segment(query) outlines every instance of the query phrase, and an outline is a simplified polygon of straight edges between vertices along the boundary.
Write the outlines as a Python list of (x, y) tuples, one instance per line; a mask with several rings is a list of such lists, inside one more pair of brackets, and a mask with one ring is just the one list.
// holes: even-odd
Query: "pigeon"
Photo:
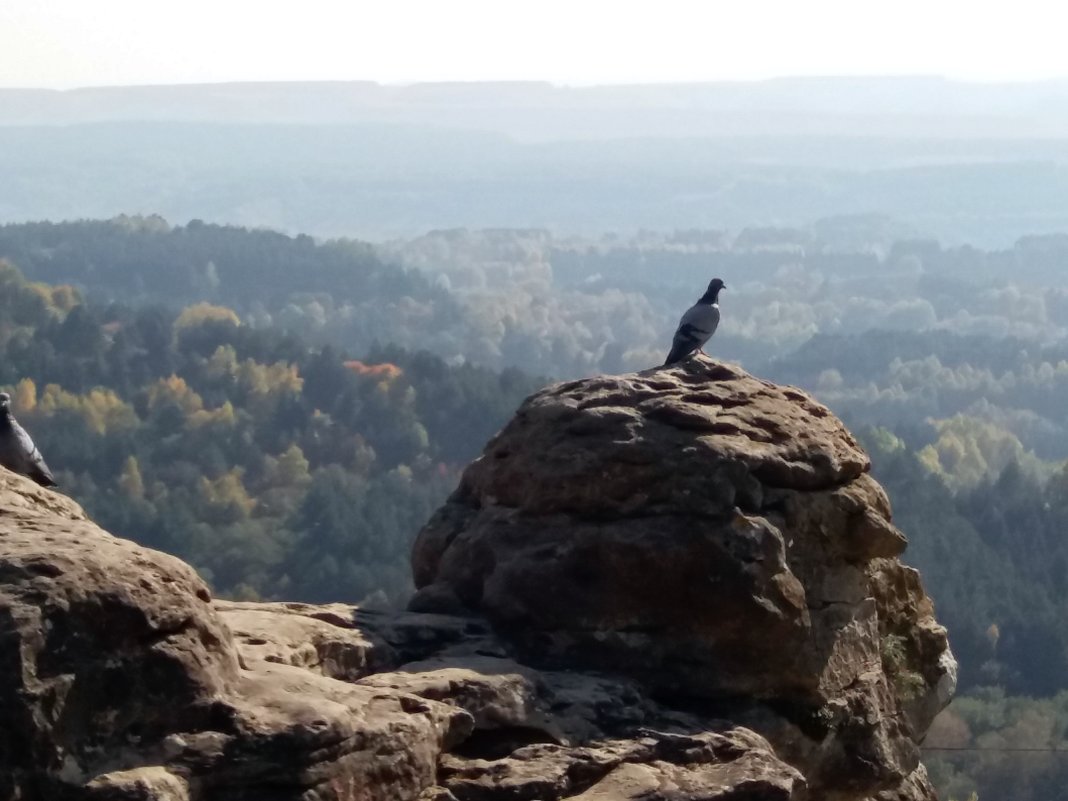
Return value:
[(40, 485), (46, 487), (53, 487), (57, 485), (51, 472), (28, 433), (19, 425), (10, 412), (10, 394), (0, 391), (0, 464), (14, 472), (27, 476)]
[(714, 333), (720, 320), (720, 311), (718, 305), (718, 293), (726, 286), (720, 278), (713, 278), (706, 292), (696, 303), (685, 312), (674, 335), (671, 349), (663, 366), (668, 366), (684, 360), (697, 351), (703, 352), (702, 347)]

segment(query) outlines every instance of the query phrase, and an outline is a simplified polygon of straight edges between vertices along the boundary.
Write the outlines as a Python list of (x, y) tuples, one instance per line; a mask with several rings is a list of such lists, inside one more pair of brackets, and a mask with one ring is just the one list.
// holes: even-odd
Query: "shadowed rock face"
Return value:
[(106, 535), (89, 522), (76, 504), (57, 494), (39, 489), (5, 471), (0, 493), (0, 651), (3, 655), (0, 695), (0, 762), (16, 776), (29, 765), (56, 773), (76, 772), (81, 759), (108, 759), (141, 737), (161, 738), (172, 731), (201, 726), (215, 715), (212, 700), (238, 683), (237, 655), (228, 646), (229, 632), (210, 612), (210, 593), (194, 571), (179, 560)]
[(523, 801), (811, 801), (918, 801), (934, 797), (914, 744), (952, 690), (953, 661), (915, 572), (896, 561), (905, 541), (892, 525), (886, 497), (866, 474), (867, 459), (838, 421), (805, 396), (705, 360), (669, 370), (559, 385), (532, 397), (466, 474), (461, 487), (420, 534), (412, 559), (419, 591), (409, 612), (380, 613), (340, 604), (214, 602), (196, 573), (177, 559), (113, 537), (92, 524), (73, 502), (0, 468), (0, 801)]
[[(471, 732), (471, 716), (457, 706), (349, 683), (312, 668), (326, 667), (346, 679), (361, 676), (359, 644), (367, 642), (359, 633), (304, 615), (302, 635), (268, 604), (252, 618), (274, 613), (272, 629), (280, 640), (265, 651), (251, 644), (241, 653), (202, 580), (182, 561), (111, 536), (90, 522), (76, 503), (0, 469), (0, 722), (0, 798), (24, 801), (75, 799), (187, 801), (194, 799), (379, 799), (383, 801), (412, 798), (434, 782), (441, 749)], [(290, 644), (297, 654), (321, 649), (323, 657), (309, 667), (294, 659), (271, 661)], [(375, 662), (369, 645), (364, 656)]]
[(916, 573), (896, 560), (907, 542), (892, 524), (886, 494), (868, 474), (869, 460), (852, 436), (829, 411), (802, 392), (756, 379), (739, 369), (697, 358), (677, 368), (554, 385), (530, 397), (466, 472), (459, 488), (419, 535), (412, 554), (418, 592), (412, 608), (466, 608), (486, 616), (526, 661), (551, 668), (576, 665), (631, 676), (662, 698), (726, 711), (760, 727), (822, 792), (874, 792), (900, 784), (918, 765), (917, 743), (952, 692), (956, 666)]

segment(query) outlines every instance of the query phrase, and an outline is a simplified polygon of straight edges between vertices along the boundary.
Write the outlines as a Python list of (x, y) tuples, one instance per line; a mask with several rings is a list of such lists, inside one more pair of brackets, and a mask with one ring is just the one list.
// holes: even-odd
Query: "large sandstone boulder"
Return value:
[(420, 533), (413, 551), (414, 609), (465, 608), (487, 617), (524, 660), (543, 668), (580, 667), (631, 676), (662, 699), (755, 724), (821, 793), (863, 794), (891, 789), (910, 779), (918, 767), (918, 742), (953, 690), (956, 665), (915, 572), (898, 561), (907, 541), (892, 524), (888, 497), (868, 474), (869, 460), (854, 438), (828, 410), (801, 391), (761, 381), (736, 368), (698, 358), (678, 367), (557, 384), (531, 396), (465, 473), (458, 490)]

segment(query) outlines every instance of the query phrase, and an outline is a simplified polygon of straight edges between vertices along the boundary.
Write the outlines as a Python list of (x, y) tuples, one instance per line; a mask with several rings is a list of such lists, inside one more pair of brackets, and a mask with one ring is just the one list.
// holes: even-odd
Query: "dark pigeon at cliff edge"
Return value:
[(58, 486), (50, 470), (32, 439), (13, 417), (10, 410), (10, 394), (0, 392), (0, 464), (12, 471), (28, 477), (45, 488)]

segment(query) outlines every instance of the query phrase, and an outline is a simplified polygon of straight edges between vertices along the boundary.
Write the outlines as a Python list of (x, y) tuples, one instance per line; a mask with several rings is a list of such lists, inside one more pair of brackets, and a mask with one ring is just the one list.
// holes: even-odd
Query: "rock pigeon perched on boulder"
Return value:
[(718, 305), (718, 293), (726, 286), (720, 278), (713, 278), (706, 292), (696, 303), (685, 312), (674, 335), (671, 350), (663, 366), (669, 366), (685, 359), (701, 349), (715, 331), (720, 319), (720, 311)]
[(52, 474), (39, 451), (26, 431), (19, 425), (10, 412), (10, 394), (0, 392), (0, 464), (12, 471), (27, 476), (43, 487), (55, 487), (56, 483)]

